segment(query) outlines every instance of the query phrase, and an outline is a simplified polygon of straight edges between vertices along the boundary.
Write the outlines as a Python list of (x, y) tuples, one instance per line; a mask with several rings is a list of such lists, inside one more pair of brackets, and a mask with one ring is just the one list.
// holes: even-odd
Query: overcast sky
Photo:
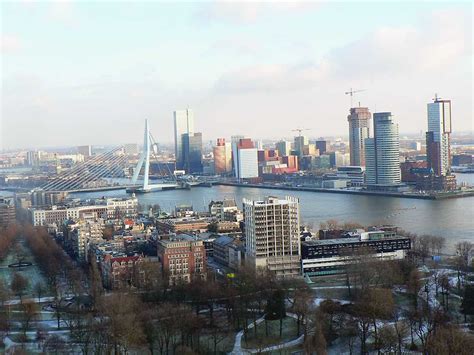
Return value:
[(149, 119), (153, 135), (160, 142), (171, 142), (173, 138), (172, 110), (189, 107), (195, 111), (195, 129), (202, 132), (206, 140), (242, 134), (255, 138), (277, 138), (293, 136), (292, 128), (309, 128), (308, 136), (347, 135), (347, 116), (351, 99), (343, 93), (350, 88), (366, 90), (354, 96), (354, 101), (375, 111), (392, 111), (403, 133), (426, 131), (426, 105), (436, 93), (452, 101), (454, 131), (473, 130), (472, 73), (472, 6), (470, 2), (369, 2), (289, 3), (209, 2), (179, 3), (148, 1), (39, 2), (27, 0), (1, 3), (1, 148), (32, 147), (140, 142), (145, 118)]

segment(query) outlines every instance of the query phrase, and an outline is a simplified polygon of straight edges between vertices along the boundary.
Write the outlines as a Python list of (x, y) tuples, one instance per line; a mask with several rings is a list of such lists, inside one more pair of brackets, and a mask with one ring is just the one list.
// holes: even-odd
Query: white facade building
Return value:
[(398, 124), (393, 123), (391, 112), (374, 113), (374, 138), (365, 139), (366, 178), (366, 185), (378, 185), (382, 186), (399, 185), (401, 181), (400, 162), (400, 149)]
[(293, 277), (300, 274), (300, 247), (299, 230), (300, 226), (299, 213), (299, 203), (298, 199), (290, 197), (286, 197), (286, 199), (280, 199), (273, 197), (268, 197), (261, 201), (243, 200), (246, 243), (246, 260), (256, 270), (262, 268), (266, 268), (273, 272), (279, 277)]
[(242, 149), (238, 149), (237, 154), (237, 162), (236, 177), (239, 179), (255, 178), (258, 177), (258, 154), (256, 148), (244, 148)]
[(441, 175), (447, 175), (450, 171), (450, 144), (451, 122), (451, 100), (442, 100), (435, 97), (435, 102), (427, 104), (428, 126), (428, 132), (432, 132), (433, 140), (436, 144), (436, 152), (432, 152), (438, 157), (432, 161), (433, 165), (435, 160), (437, 166), (432, 166), (435, 172)]

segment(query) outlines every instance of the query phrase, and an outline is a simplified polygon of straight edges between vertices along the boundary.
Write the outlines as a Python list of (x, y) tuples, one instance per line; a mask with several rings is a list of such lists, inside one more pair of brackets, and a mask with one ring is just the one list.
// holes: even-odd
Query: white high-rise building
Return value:
[(274, 197), (268, 197), (261, 201), (243, 200), (243, 206), (245, 226), (246, 246), (246, 260), (255, 270), (262, 269), (267, 269), (273, 272), (279, 277), (284, 278), (298, 276), (300, 273), (300, 255), (301, 253), (299, 231), (300, 227), (299, 212), (299, 203), (298, 199), (292, 197), (288, 197), (281, 199)]
[(350, 108), (350, 115), (348, 115), (349, 129), (350, 160), (350, 166), (365, 166), (365, 151), (364, 146), (366, 138), (369, 138), (370, 128), (370, 122), (371, 114), (368, 108), (363, 107)]
[(428, 163), (436, 175), (447, 175), (450, 171), (450, 144), (451, 122), (451, 100), (442, 100), (436, 97), (433, 103), (428, 103), (427, 106), (428, 124), (427, 141), (427, 153)]
[(366, 185), (377, 185), (384, 186), (397, 185), (401, 183), (400, 160), (400, 146), (399, 139), (398, 124), (394, 123), (390, 112), (381, 112), (373, 114), (374, 122), (374, 138), (365, 139), (366, 180)]
[(192, 110), (187, 109), (185, 110), (178, 110), (174, 111), (174, 125), (175, 143), (175, 147), (176, 169), (184, 169), (184, 161), (182, 137), (185, 134), (194, 134), (194, 115)]
[(258, 177), (258, 155), (257, 150), (254, 145), (251, 139), (247, 138), (239, 138), (233, 135), (232, 140), (232, 155), (234, 170), (234, 176), (238, 179), (249, 179)]

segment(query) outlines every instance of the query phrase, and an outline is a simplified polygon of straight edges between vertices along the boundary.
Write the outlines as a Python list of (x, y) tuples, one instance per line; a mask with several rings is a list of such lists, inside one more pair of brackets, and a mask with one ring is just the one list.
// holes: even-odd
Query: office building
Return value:
[(427, 159), (429, 167), (432, 169), (435, 175), (447, 175), (450, 171), (450, 145), (451, 123), (451, 101), (439, 99), (436, 95), (433, 103), (427, 103), (428, 126), (428, 130), (426, 134), (426, 143)]
[(261, 201), (243, 200), (246, 243), (246, 262), (257, 271), (261, 268), (267, 269), (275, 273), (277, 277), (285, 278), (297, 276), (300, 272), (300, 246), (299, 231), (300, 227), (299, 212), (299, 203), (298, 199), (290, 197), (286, 197), (286, 199), (280, 199), (273, 197), (268, 197)]
[(317, 140), (315, 143), (320, 155), (324, 154), (327, 150), (327, 141), (323, 140)]
[(399, 140), (398, 125), (394, 123), (390, 112), (374, 113), (374, 138), (367, 138), (365, 141), (366, 179), (366, 184), (371, 186), (386, 187), (399, 185), (401, 181), (399, 145)]
[(342, 152), (334, 151), (336, 152), (331, 152), (329, 153), (330, 161), (330, 165), (331, 167), (335, 167), (344, 166), (345, 164), (344, 154), (340, 153)]
[(258, 177), (258, 157), (257, 150), (254, 146), (253, 142), (248, 138), (239, 139), (239, 141), (233, 143), (234, 174), (237, 179), (250, 179)]
[(355, 108), (350, 108), (350, 114), (347, 118), (349, 123), (349, 135), (350, 157), (350, 166), (365, 166), (365, 151), (364, 147), (366, 138), (369, 138), (371, 113), (367, 107), (359, 107)]
[(392, 232), (380, 231), (361, 232), (359, 236), (333, 239), (329, 239), (305, 241), (301, 242), (301, 262), (302, 274), (305, 276), (321, 276), (345, 273), (347, 264), (356, 261), (357, 257), (351, 257), (351, 255), (357, 255), (357, 251), (363, 249), (369, 251), (373, 258), (384, 260), (397, 260), (405, 258), (407, 252), (411, 247), (411, 241), (409, 237), (396, 236)]
[(232, 150), (230, 142), (226, 142), (224, 138), (217, 138), (217, 145), (213, 147), (214, 163), (214, 170), (215, 174), (229, 174), (232, 170)]
[(174, 111), (174, 129), (175, 149), (176, 169), (180, 170), (184, 169), (184, 159), (182, 137), (185, 134), (190, 134), (194, 133), (194, 115), (193, 110), (187, 109), (185, 110), (180, 110)]
[(33, 167), (34, 167), (38, 166), (41, 159), (41, 152), (39, 151), (28, 151), (27, 154), (27, 165)]
[(92, 155), (92, 149), (91, 145), (86, 145), (84, 146), (78, 146), (77, 149), (78, 154), (80, 154), (84, 156), (84, 159), (90, 158)]
[(291, 142), (287, 141), (280, 141), (276, 143), (276, 149), (278, 152), (280, 156), (287, 156), (291, 155)]
[(307, 137), (301, 135), (299, 136), (294, 137), (294, 149), (297, 155), (300, 157), (303, 155), (304, 155), (304, 147), (308, 145), (309, 142)]
[(187, 133), (182, 135), (182, 142), (184, 169), (187, 173), (191, 174), (196, 173), (202, 173), (203, 169), (202, 160), (202, 133)]
[(453, 155), (452, 160), (452, 165), (455, 166), (459, 166), (468, 165), (473, 163), (473, 156), (470, 154), (456, 154), (458, 155)]

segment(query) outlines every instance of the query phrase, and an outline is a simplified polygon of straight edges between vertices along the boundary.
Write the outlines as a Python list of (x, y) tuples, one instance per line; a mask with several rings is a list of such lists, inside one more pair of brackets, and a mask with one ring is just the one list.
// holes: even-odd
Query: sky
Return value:
[(47, 1), (19, 0), (1, 2), (1, 108), (0, 149), (132, 143), (141, 142), (145, 117), (149, 120), (153, 136), (160, 142), (169, 143), (173, 138), (173, 110), (187, 108), (194, 109), (196, 131), (201, 131), (206, 141), (239, 134), (254, 138), (278, 139), (297, 135), (292, 129), (305, 128), (309, 137), (348, 135), (347, 116), (352, 101), (346, 93), (350, 88), (364, 90), (353, 95), (354, 105), (368, 106), (372, 112), (391, 111), (402, 133), (420, 133), (427, 129), (426, 105), (435, 95), (452, 100), (453, 131), (473, 131), (472, 52), (472, 23), (473, 7), (471, 2), (410, 1), (388, 2), (245, 2), (80, 1)]

